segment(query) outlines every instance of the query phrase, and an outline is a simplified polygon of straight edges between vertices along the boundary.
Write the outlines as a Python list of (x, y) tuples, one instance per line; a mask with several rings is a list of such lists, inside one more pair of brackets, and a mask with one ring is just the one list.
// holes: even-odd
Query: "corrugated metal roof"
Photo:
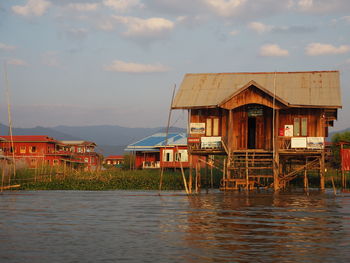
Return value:
[(282, 72), (240, 73), (217, 73), (195, 74), (186, 74), (174, 100), (172, 107), (177, 108), (212, 107), (218, 106), (236, 92), (245, 87), (251, 86), (251, 82), (255, 82), (259, 86), (274, 95), (274, 81), (276, 85), (275, 90), (275, 95), (292, 106), (318, 106), (341, 107), (341, 99), (340, 88), (339, 71), (307, 71), (305, 72)]
[(155, 151), (159, 149), (157, 148), (164, 147), (165, 145), (170, 146), (183, 145), (187, 145), (187, 135), (184, 133), (169, 133), (167, 138), (167, 144), (166, 141), (166, 133), (157, 133), (150, 136), (144, 138), (127, 146), (128, 147), (124, 150), (127, 151)]

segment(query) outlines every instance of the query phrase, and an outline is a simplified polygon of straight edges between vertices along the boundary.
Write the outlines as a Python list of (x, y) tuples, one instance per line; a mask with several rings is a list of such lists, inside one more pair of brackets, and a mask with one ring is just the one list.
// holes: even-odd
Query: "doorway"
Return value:
[(256, 147), (256, 117), (248, 117), (248, 143), (247, 148), (250, 149), (255, 149)]

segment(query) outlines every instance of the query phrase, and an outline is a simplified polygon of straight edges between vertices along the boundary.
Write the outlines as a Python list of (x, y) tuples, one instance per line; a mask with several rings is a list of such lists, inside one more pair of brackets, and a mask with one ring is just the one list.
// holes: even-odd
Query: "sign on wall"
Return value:
[(292, 137), (293, 135), (293, 125), (285, 125), (284, 130), (284, 136), (288, 137)]
[(201, 148), (211, 148), (209, 149), (221, 148), (221, 137), (201, 137)]
[(248, 117), (252, 117), (263, 116), (263, 107), (259, 105), (255, 105), (253, 106), (249, 106), (247, 111)]
[(190, 123), (190, 134), (205, 134), (205, 123)]
[(324, 138), (322, 137), (307, 137), (307, 148), (310, 149), (323, 149), (324, 147)]
[(306, 148), (307, 144), (306, 139), (306, 137), (292, 137), (291, 140), (291, 148)]

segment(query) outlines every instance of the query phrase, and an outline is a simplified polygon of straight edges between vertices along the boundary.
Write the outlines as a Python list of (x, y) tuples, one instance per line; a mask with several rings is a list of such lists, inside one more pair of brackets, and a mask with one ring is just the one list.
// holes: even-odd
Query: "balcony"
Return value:
[(322, 137), (287, 137), (279, 136), (278, 139), (278, 145), (279, 151), (290, 152), (322, 152), (325, 148), (324, 138)]
[(188, 138), (188, 149), (190, 153), (195, 154), (224, 154), (225, 150), (223, 141), (223, 137), (217, 136), (215, 137), (204, 137)]

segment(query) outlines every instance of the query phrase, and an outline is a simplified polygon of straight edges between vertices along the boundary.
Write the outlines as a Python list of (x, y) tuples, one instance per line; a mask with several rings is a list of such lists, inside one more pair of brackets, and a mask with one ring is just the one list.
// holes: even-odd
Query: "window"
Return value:
[(89, 162), (89, 158), (84, 158), (84, 162), (87, 163)]
[(164, 150), (163, 157), (164, 162), (172, 162), (173, 160), (173, 151), (171, 150)]
[(35, 153), (37, 150), (36, 146), (30, 146), (29, 149), (30, 154), (31, 153)]
[(294, 118), (293, 129), (293, 136), (307, 136), (307, 118), (302, 118), (296, 117), (298, 118)]
[(177, 150), (179, 151), (175, 153), (175, 160), (178, 162), (188, 162), (188, 155), (187, 150)]
[(219, 118), (208, 118), (206, 121), (206, 136), (218, 136), (219, 134)]
[(22, 154), (26, 153), (26, 146), (20, 146), (20, 153)]

